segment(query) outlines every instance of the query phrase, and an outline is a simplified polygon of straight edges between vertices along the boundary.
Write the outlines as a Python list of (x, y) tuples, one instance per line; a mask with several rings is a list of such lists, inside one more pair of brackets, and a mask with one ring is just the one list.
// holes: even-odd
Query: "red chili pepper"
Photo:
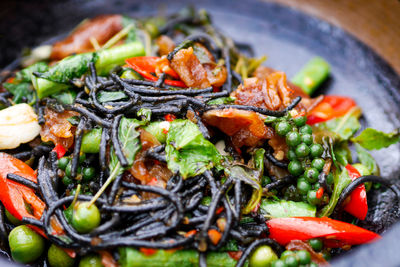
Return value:
[(183, 236), (188, 237), (195, 235), (197, 232), (197, 230), (191, 230), (189, 231)]
[[(165, 73), (175, 78), (179, 78), (179, 75), (169, 66), (168, 59), (166, 62), (164, 58), (156, 57), (135, 57), (124, 60), (133, 70), (134, 70), (140, 74), (145, 78), (152, 81), (157, 81), (159, 78), (151, 73), (161, 72)], [(165, 80), (164, 83), (168, 85), (179, 87), (187, 87), (185, 83), (181, 81), (175, 80)]]
[(54, 147), (53, 152), (54, 150), (57, 154), (58, 159), (62, 158), (65, 154), (66, 153), (66, 149), (60, 144), (58, 144)]
[(243, 253), (242, 251), (229, 251), (227, 252), (231, 258), (237, 261), (240, 259)]
[(324, 191), (323, 187), (321, 187), (317, 190), (316, 194), (316, 198), (319, 199), (323, 196)]
[[(359, 186), (349, 195), (349, 200), (345, 206), (344, 205), (344, 210), (357, 218), (361, 220), (365, 219), (368, 211), (367, 196), (365, 186), (364, 184), (363, 184)], [(347, 164), (346, 167), (347, 170), (351, 179), (354, 180), (360, 177), (361, 175), (356, 168), (349, 164)]]
[(219, 207), (216, 211), (216, 213), (217, 215), (224, 211), (224, 207)]
[(321, 218), (311, 217), (291, 217), (287, 218), (275, 218), (266, 222), (269, 228), (270, 233), (269, 237), (275, 240), (282, 245), (286, 245), (293, 240), (308, 240), (314, 238), (322, 238), (327, 247), (341, 247), (345, 245), (357, 245), (370, 242), (380, 238), (378, 234), (354, 225), (340, 221), (335, 220), (325, 217)]
[(335, 96), (329, 95), (330, 96), (325, 96), (323, 100), (311, 111), (307, 118), (307, 124), (311, 125), (322, 122), (345, 115), (349, 110), (356, 106), (356, 104), (354, 100), (348, 97), (339, 96)]
[(209, 231), (208, 229), (208, 236), (211, 242), (215, 245), (217, 245), (220, 240), (222, 236), (222, 234), (218, 231), (214, 229), (210, 229)]
[(162, 129), (162, 133), (167, 134), (168, 134), (168, 130), (164, 128)]
[(140, 252), (141, 252), (147, 256), (150, 256), (156, 253), (157, 251), (156, 249), (148, 248), (141, 247), (143, 248), (139, 248)]
[(164, 117), (166, 121), (171, 122), (176, 119), (176, 116), (172, 114), (166, 114)]

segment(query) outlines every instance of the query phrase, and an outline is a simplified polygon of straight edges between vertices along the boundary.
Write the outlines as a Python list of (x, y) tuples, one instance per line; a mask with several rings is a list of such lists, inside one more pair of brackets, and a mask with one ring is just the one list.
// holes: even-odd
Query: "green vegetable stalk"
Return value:
[(308, 62), (295, 76), (292, 80), (294, 84), (302, 88), (305, 93), (309, 95), (312, 95), (321, 83), (326, 80), (329, 75), (330, 71), (330, 67), (328, 63), (323, 59), (319, 57), (315, 57)]
[[(170, 252), (165, 250), (157, 250), (154, 254), (150, 255), (146, 255), (133, 248), (126, 247), (118, 249), (120, 253), (120, 257), (119, 264), (123, 267), (137, 267), (141, 266), (152, 267), (173, 267), (177, 266), (182, 267), (193, 267), (198, 266), (198, 262), (199, 256), (197, 251), (193, 250), (179, 250), (174, 252)], [(236, 265), (236, 261), (230, 257), (228, 253), (224, 252), (208, 252), (207, 255), (207, 266), (211, 267), (224, 266), (228, 267)]]
[(74, 78), (78, 78), (88, 71), (88, 64), (91, 62), (95, 62), (96, 69), (99, 75), (105, 75), (113, 68), (118, 65), (123, 65), (125, 58), (140, 56), (144, 55), (144, 49), (141, 42), (131, 42), (126, 44), (92, 53), (81, 54), (67, 57), (59, 62), (47, 71), (37, 75), (32, 75), (32, 82), (34, 87), (37, 91), (39, 98), (42, 98), (64, 90), (70, 87), (69, 81)]

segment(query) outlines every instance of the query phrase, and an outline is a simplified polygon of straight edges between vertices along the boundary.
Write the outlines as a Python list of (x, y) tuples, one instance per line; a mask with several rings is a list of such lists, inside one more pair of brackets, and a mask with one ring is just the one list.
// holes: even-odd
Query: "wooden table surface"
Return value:
[(263, 0), (277, 2), (292, 7), (319, 18), (327, 21), (332, 24), (340, 27), (371, 47), (393, 67), (400, 76), (400, 0)]

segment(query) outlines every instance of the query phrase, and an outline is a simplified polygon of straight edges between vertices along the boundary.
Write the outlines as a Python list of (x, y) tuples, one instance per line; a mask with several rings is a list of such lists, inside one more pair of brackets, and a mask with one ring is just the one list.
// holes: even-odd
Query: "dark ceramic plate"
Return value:
[[(221, 1), (201, 0), (181, 1), (177, 0), (161, 1), (124, 1), (120, 0), (108, 1), (97, 0), (84, 2), (66, 1), (55, 3), (51, 1), (31, 2), (3, 2), (5, 9), (0, 20), (1, 48), (0, 65), (5, 66), (16, 56), (23, 46), (32, 46), (48, 41), (54, 36), (67, 32), (84, 18), (106, 13), (126, 13), (137, 17), (156, 14), (158, 12), (174, 12), (191, 3), (200, 8), (206, 8), (212, 15), (213, 21), (226, 34), (235, 40), (252, 44), (258, 56), (264, 54), (268, 56), (267, 65), (287, 73), (291, 78), (307, 60), (315, 56), (323, 56), (332, 66), (332, 77), (320, 88), (321, 93), (337, 94), (353, 97), (365, 112), (362, 121), (363, 126), (370, 125), (379, 130), (390, 131), (400, 126), (400, 92), (400, 79), (388, 65), (369, 48), (342, 30), (327, 23), (291, 9), (274, 4), (257, 1), (235, 1), (225, 0)], [(382, 241), (355, 249), (333, 262), (335, 266), (400, 266), (400, 260), (397, 242), (400, 236), (400, 224), (394, 225), (398, 217), (398, 204), (391, 192), (383, 189), (369, 195), (370, 208), (367, 220), (359, 225), (383, 234), (390, 227)], [(398, 180), (400, 172), (400, 146), (393, 146), (373, 154), (380, 165), (382, 177)], [(1, 262), (1, 266), (7, 265)]]

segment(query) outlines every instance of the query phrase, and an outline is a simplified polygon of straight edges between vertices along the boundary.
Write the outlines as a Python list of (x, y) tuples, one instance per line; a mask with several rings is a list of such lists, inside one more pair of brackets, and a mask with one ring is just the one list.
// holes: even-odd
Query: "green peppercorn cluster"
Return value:
[[(61, 173), (63, 185), (71, 187), (76, 183), (88, 183), (94, 179), (96, 173), (95, 168), (88, 165), (86, 161), (86, 155), (82, 154), (79, 159), (79, 164), (77, 172), (77, 176), (74, 178), (71, 177), (72, 161), (71, 156), (67, 156), (63, 157), (58, 160), (58, 168), (64, 172)], [(88, 191), (88, 187), (85, 187), (86, 194), (92, 194)], [(71, 189), (70, 195), (74, 193)]]
[(281, 255), (280, 259), (276, 260), (275, 261), (271, 263), (271, 267), (294, 267), (303, 266), (316, 267), (319, 265), (311, 261), (311, 257), (310, 253), (306, 250), (300, 250), (296, 251), (286, 250)]
[(322, 199), (316, 197), (317, 191), (319, 187), (318, 178), (325, 164), (325, 160), (321, 157), (323, 153), (323, 147), (319, 144), (313, 142), (312, 128), (306, 124), (307, 117), (301, 116), (294, 118), (287, 116), (273, 123), (276, 133), (280, 136), (285, 137), (286, 142), (289, 147), (287, 158), (289, 159), (288, 170), (294, 176), (298, 177), (297, 184), (297, 190), (303, 197), (306, 201), (313, 205), (319, 205)]

